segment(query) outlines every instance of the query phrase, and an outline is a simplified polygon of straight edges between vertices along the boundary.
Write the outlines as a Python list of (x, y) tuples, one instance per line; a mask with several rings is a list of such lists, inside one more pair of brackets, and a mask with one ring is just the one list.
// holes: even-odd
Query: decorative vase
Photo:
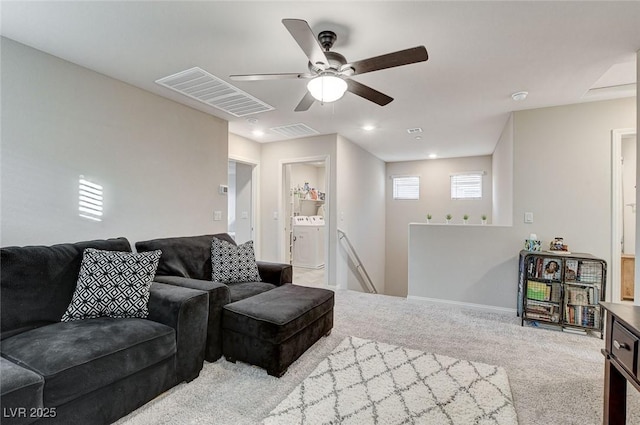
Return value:
[(450, 219), (446, 219), (446, 224), (450, 224)]
[(468, 224), (468, 219), (463, 219), (463, 224), (466, 224), (464, 225)]
[(487, 220), (485, 219), (483, 219), (481, 223), (484, 225), (488, 224), (487, 223)]
[(427, 218), (426, 221), (427, 224), (430, 224), (431, 220), (432, 219)]

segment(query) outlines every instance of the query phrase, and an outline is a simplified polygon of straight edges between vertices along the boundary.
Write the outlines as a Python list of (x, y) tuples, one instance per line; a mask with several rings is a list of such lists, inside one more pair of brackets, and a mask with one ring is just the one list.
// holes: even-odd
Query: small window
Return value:
[(482, 199), (482, 177), (485, 172), (470, 172), (468, 173), (463, 173), (451, 175), (451, 200), (458, 200), (465, 199), (472, 200), (478, 200)]
[(79, 180), (79, 189), (78, 193), (79, 205), (78, 203), (79, 216), (88, 219), (95, 221), (102, 221), (103, 209), (103, 188), (102, 186), (89, 181), (85, 179), (81, 176)]
[(403, 177), (393, 177), (393, 199), (398, 200), (419, 200), (419, 176), (405, 176)]

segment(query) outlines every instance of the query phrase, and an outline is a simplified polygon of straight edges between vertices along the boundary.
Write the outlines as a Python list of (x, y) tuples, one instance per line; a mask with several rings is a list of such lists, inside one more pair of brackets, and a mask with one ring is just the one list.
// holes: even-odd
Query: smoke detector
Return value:
[(512, 99), (515, 101), (520, 101), (524, 100), (528, 96), (528, 92), (526, 91), (519, 91), (521, 92), (516, 92), (511, 95)]

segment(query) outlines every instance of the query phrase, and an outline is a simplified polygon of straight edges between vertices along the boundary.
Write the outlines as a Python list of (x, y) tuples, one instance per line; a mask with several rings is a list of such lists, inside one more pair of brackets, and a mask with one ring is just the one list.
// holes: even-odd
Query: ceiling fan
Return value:
[(307, 85), (308, 91), (296, 107), (294, 111), (305, 111), (309, 109), (315, 100), (324, 103), (332, 102), (341, 98), (346, 91), (350, 92), (381, 106), (387, 105), (393, 98), (370, 87), (353, 80), (349, 77), (374, 71), (426, 61), (428, 56), (425, 46), (420, 46), (387, 54), (353, 62), (348, 62), (344, 56), (336, 52), (330, 50), (337, 38), (336, 34), (332, 31), (323, 31), (319, 33), (317, 39), (306, 21), (298, 19), (283, 19), (282, 22), (309, 59), (308, 67), (309, 73), (252, 74), (248, 75), (230, 75), (231, 80), (242, 81), (271, 80), (278, 79), (310, 79)]

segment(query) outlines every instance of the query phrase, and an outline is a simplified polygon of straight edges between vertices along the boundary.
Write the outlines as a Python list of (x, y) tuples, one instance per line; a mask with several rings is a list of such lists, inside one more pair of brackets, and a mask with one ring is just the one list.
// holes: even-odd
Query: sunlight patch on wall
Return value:
[(95, 183), (89, 181), (84, 178), (84, 176), (80, 176), (78, 190), (78, 204), (79, 216), (94, 221), (102, 221), (103, 211), (103, 187)]

